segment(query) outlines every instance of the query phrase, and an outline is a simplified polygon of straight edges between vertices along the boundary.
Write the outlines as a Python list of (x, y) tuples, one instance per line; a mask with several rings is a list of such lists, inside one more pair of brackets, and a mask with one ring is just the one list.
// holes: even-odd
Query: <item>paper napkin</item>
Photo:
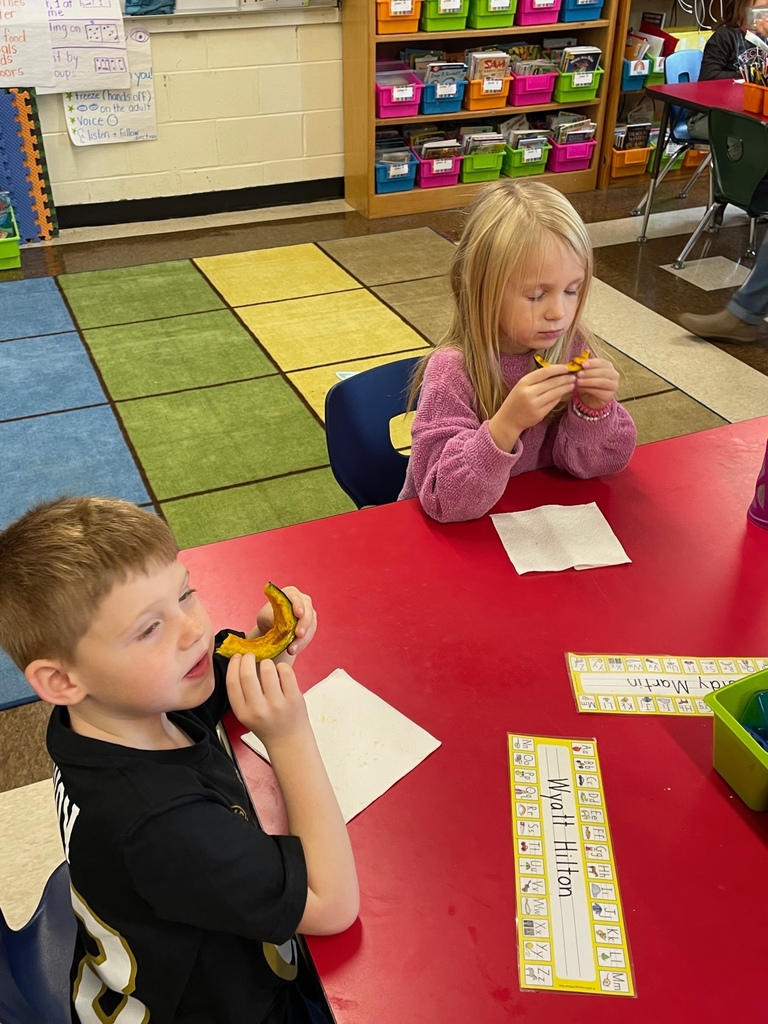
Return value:
[(491, 515), (491, 518), (509, 557), (519, 574), (535, 571), (558, 571), (569, 568), (582, 569), (632, 562), (596, 504), (592, 503), (573, 506), (548, 505), (520, 512)]
[[(336, 669), (328, 677), (309, 689), (305, 695), (309, 717), (325, 767), (346, 823), (412, 770), (441, 744), (427, 732), (340, 669)], [(264, 744), (252, 733), (246, 733), (241, 739), (264, 758), (269, 760)]]

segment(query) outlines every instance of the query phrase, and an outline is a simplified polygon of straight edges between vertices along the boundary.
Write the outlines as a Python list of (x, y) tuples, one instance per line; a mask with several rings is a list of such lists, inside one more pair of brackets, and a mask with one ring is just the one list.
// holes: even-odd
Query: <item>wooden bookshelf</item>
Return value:
[[(627, 6), (630, 0), (605, 0), (601, 19), (580, 22), (563, 22), (542, 26), (514, 26), (510, 28), (440, 32), (423, 32), (378, 35), (376, 29), (376, 6), (374, 0), (344, 0), (342, 7), (345, 141), (345, 199), (366, 217), (375, 218), (463, 207), (483, 184), (462, 184), (440, 188), (414, 189), (398, 193), (376, 194), (374, 185), (375, 126), (438, 121), (477, 120), (545, 110), (569, 109), (589, 111), (597, 126), (595, 155), (590, 170), (567, 173), (545, 173), (541, 178), (565, 193), (591, 190), (596, 187), (600, 168), (606, 104), (614, 59), (614, 36), (619, 8)], [(457, 113), (381, 119), (375, 117), (375, 60), (395, 57), (404, 44), (445, 49), (444, 43), (459, 41), (484, 45), (503, 38), (518, 36), (534, 42), (542, 36), (576, 34), (580, 44), (600, 46), (603, 56), (601, 65), (604, 71), (597, 99), (590, 101), (514, 107), (506, 106), (484, 111), (461, 110)]]

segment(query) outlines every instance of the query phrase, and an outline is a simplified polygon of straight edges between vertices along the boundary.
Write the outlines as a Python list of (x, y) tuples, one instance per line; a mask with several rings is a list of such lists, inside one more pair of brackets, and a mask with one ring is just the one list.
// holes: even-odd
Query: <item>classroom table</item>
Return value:
[[(577, 714), (564, 663), (564, 651), (755, 657), (768, 656), (768, 533), (745, 519), (768, 437), (767, 417), (639, 447), (625, 472), (584, 482), (549, 469), (514, 478), (495, 511), (514, 511), (545, 504), (597, 503), (632, 560), (630, 565), (517, 576), (489, 519), (440, 526), (412, 500), (192, 549), (181, 554), (217, 626), (247, 629), (253, 624), (265, 581), (296, 585), (312, 594), (318, 609), (319, 632), (296, 666), (305, 689), (339, 666), (443, 742), (441, 747), (349, 823), (361, 885), (361, 917), (344, 935), (309, 939), (309, 947), (338, 1024), (651, 1024), (764, 1021), (768, 907), (766, 883), (768, 816), (749, 811), (711, 767), (712, 719)], [(522, 992), (518, 985), (514, 875), (506, 733), (597, 738), (638, 997)], [(275, 819), (278, 799), (270, 769), (237, 739), (243, 728), (229, 719), (235, 753), (263, 820)]]
[(637, 241), (643, 243), (647, 241), (647, 229), (652, 206), (669, 124), (670, 106), (678, 106), (693, 112), (706, 112), (714, 108), (732, 111), (761, 120), (766, 120), (762, 116), (744, 110), (743, 101), (744, 91), (742, 82), (729, 80), (714, 80), (672, 84), (646, 87), (646, 91), (652, 99), (661, 101), (663, 106), (659, 134), (653, 161), (647, 202), (645, 204), (642, 227)]

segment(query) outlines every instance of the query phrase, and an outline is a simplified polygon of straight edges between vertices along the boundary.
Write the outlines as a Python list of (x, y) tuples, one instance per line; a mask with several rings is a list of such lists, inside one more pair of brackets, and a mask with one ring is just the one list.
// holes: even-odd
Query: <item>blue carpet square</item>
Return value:
[(0, 711), (39, 699), (27, 683), (23, 674), (4, 652), (0, 649)]
[(38, 278), (0, 283), (0, 341), (12, 338), (25, 338), (45, 334), (72, 331), (75, 326), (64, 301), (53, 278)]
[(35, 503), (65, 494), (109, 495), (140, 503), (151, 501), (110, 407), (102, 406), (7, 422), (0, 422), (0, 450), (3, 462), (2, 470), (3, 486), (0, 492), (0, 528), (15, 519)]
[(0, 344), (0, 420), (9, 419), (90, 405), (106, 403), (106, 399), (84, 346), (75, 332), (9, 341)]

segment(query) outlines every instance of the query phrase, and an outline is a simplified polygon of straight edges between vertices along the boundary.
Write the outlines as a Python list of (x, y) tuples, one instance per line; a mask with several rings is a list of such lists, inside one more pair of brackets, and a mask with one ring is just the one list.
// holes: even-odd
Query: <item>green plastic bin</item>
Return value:
[[(599, 88), (601, 78), (604, 73), (604, 69), (598, 68), (593, 71), (585, 73), (577, 72), (560, 72), (555, 85), (553, 97), (555, 101), (560, 103), (581, 102), (595, 99)], [(588, 74), (592, 76), (591, 82), (583, 85), (574, 84), (574, 79), (579, 82), (579, 75)]]
[(14, 233), (0, 240), (0, 270), (5, 270), (19, 268), (21, 264), (20, 251), (20, 240), (18, 228), (12, 208), (11, 210), (11, 217)]
[(512, 28), (518, 0), (469, 0), (467, 27), (474, 29), (499, 28)]
[[(662, 155), (660, 169), (661, 171), (672, 159), (672, 164), (670, 171), (678, 170), (682, 165), (685, 154), (684, 152), (678, 152), (673, 157), (665, 151)], [(646, 166), (646, 170), (650, 172), (652, 171), (655, 154), (656, 145), (652, 142), (650, 152)]]
[(513, 149), (506, 146), (503, 159), (501, 171), (502, 175), (512, 177), (537, 175), (544, 173), (548, 155), (552, 147), (548, 144), (540, 147), (541, 157), (536, 160), (525, 160), (526, 150), (522, 148)]
[(467, 183), (496, 180), (500, 177), (502, 165), (505, 155), (504, 151), (497, 153), (485, 153), (469, 154), (463, 158), (460, 174), (460, 182)]
[[(441, 31), (460, 31), (466, 28), (469, 5), (469, 0), (424, 0), (421, 12), (419, 26), (422, 31), (432, 32)], [(441, 7), (449, 9), (441, 11)]]
[(713, 748), (713, 763), (716, 770), (747, 805), (755, 811), (768, 811), (768, 754), (743, 727), (739, 721), (752, 695), (759, 690), (768, 689), (768, 671), (761, 671), (737, 681), (706, 696), (705, 700), (714, 713)]

